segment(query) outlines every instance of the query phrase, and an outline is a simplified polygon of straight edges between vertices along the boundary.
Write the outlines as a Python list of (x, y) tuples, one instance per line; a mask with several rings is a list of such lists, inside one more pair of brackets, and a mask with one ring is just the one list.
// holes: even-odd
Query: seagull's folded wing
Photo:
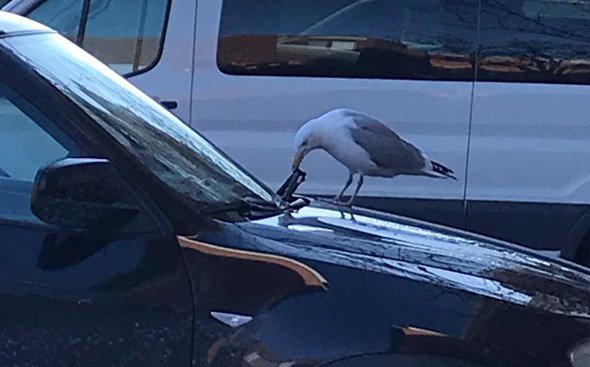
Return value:
[(405, 141), (393, 131), (380, 122), (369, 117), (361, 115), (354, 119), (356, 127), (351, 129), (351, 135), (354, 141), (362, 147), (369, 155), (372, 161), (376, 163), (381, 169), (388, 170), (392, 170), (401, 173), (417, 173), (423, 170), (425, 165), (425, 159), (421, 151), (416, 147)]

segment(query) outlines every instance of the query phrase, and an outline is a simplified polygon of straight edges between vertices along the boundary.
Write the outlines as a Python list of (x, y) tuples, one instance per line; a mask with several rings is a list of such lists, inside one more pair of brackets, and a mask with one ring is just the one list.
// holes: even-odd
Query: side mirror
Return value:
[(32, 212), (43, 221), (50, 224), (66, 228), (84, 231), (98, 231), (106, 233), (111, 233), (130, 221), (138, 214), (139, 210), (125, 203), (123, 199), (126, 192), (116, 176), (108, 160), (93, 158), (66, 158), (55, 162), (39, 170), (33, 184), (31, 203)]

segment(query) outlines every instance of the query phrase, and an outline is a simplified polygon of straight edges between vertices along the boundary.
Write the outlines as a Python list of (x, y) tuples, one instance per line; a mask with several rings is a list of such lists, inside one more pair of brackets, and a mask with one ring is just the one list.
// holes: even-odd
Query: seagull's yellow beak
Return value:
[(292, 171), (294, 171), (299, 168), (300, 165), (307, 152), (305, 149), (302, 149), (298, 150), (294, 158), (292, 165)]

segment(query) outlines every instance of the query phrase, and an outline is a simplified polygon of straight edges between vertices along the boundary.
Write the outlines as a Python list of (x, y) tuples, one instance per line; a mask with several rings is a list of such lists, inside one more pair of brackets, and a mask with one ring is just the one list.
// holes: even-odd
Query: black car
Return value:
[(0, 366), (238, 366), (242, 367), (357, 366), (417, 367), (526, 366), (577, 367), (590, 365), (590, 274), (581, 267), (498, 241), (405, 218), (357, 209), (353, 213), (291, 195), (296, 185), (282, 188), (280, 197), (227, 158), (221, 151), (104, 65), (50, 29), (15, 15), (0, 13)]

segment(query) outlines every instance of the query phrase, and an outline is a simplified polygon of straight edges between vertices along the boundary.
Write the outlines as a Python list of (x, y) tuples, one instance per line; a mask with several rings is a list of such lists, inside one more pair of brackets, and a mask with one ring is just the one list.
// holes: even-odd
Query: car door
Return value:
[[(129, 189), (128, 201), (142, 210), (137, 219), (116, 233), (91, 233), (69, 230), (45, 224), (31, 212), (31, 187), (38, 170), (49, 163), (65, 157), (100, 156), (100, 152), (62, 130), (63, 124), (72, 114), (49, 103), (48, 94), (22, 79), (15, 69), (10, 72), (0, 70), (0, 226), (0, 365), (63, 366), (163, 366), (189, 366), (191, 358), (192, 302), (189, 283), (178, 245), (173, 234), (165, 230), (157, 213), (139, 191)], [(19, 93), (15, 92), (14, 86), (19, 86)], [(5, 78), (11, 78), (9, 87)]]
[(472, 134), (469, 157), (469, 173), (467, 191), (469, 229), (543, 250), (559, 250), (566, 240), (573, 226), (588, 209), (590, 194), (588, 163), (590, 156), (588, 141), (590, 134), (590, 109), (588, 105), (590, 74), (588, 66), (590, 62), (590, 15), (587, 2), (531, 0), (483, 0), (479, 46), (479, 65), (474, 95)]
[(194, 25), (196, 4), (191, 0), (161, 1), (135, 0), (127, 1), (92, 0), (41, 0), (33, 7), (14, 8), (15, 11), (57, 30), (116, 71), (125, 76), (136, 86), (171, 110), (182, 119), (188, 122), (190, 107), (191, 69), (192, 65)]
[[(192, 125), (271, 187), (278, 188), (289, 173), (293, 156), (293, 135), (303, 123), (335, 108), (351, 108), (367, 114), (387, 124), (403, 137), (420, 147), (432, 158), (440, 161), (454, 169), (459, 181), (434, 180), (421, 177), (400, 177), (393, 180), (376, 178), (366, 179), (357, 204), (461, 226), (465, 217), (463, 203), (476, 34), (477, 1), (420, 0), (372, 1), (343, 0), (317, 1), (248, 1), (226, 0), (217, 2), (199, 1), (194, 69)], [(308, 173), (308, 180), (302, 187), (303, 193), (333, 196), (339, 192), (347, 177), (347, 170), (327, 155), (318, 151), (310, 154), (302, 166)]]

